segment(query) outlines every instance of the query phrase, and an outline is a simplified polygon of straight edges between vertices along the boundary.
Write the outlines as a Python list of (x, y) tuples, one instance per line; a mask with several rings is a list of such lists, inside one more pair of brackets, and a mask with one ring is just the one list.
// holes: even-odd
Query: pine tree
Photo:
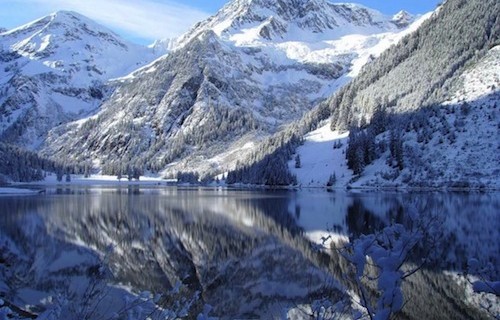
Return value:
[(390, 133), (390, 145), (389, 143), (392, 160), (393, 159), (396, 163), (396, 165), (401, 171), (404, 167), (403, 152), (403, 142), (400, 133), (395, 131), (396, 130), (391, 130)]
[(127, 169), (127, 177), (130, 182), (133, 178), (133, 171), (129, 166)]
[(299, 154), (297, 154), (295, 158), (295, 168), (301, 168), (301, 159)]
[(57, 170), (56, 177), (56, 178), (58, 182), (62, 182), (63, 178), (64, 175), (62, 170), (61, 169)]
[(331, 174), (328, 180), (327, 185), (328, 187), (336, 185), (335, 184), (337, 179), (336, 176), (335, 172), (332, 174)]
[(84, 167), (84, 178), (89, 178), (90, 176), (90, 166), (87, 164), (85, 164)]

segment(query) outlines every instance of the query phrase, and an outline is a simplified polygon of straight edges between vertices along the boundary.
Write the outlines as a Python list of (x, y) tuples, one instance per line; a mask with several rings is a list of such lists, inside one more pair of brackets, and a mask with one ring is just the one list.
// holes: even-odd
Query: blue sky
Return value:
[[(60, 10), (72, 10), (80, 13), (106, 26), (131, 41), (144, 44), (152, 43), (155, 39), (176, 37), (186, 31), (195, 23), (211, 15), (224, 5), (229, 0), (95, 0), (1, 0), (0, 11), (0, 26), (10, 29), (44, 16), (52, 12)], [(433, 10), (439, 2), (435, 0), (361, 0), (356, 2), (378, 10), (386, 14), (393, 14), (402, 9), (412, 13), (423, 13)]]

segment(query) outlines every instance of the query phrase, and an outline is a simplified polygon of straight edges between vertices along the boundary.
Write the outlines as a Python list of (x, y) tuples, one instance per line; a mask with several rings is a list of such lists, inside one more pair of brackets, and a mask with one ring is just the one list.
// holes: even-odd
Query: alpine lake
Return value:
[[(334, 319), (350, 319), (367, 311), (354, 300), (360, 300), (359, 289), (351, 278), (356, 276), (355, 265), (344, 257), (350, 253), (341, 247), (370, 234), (383, 234), (384, 229), (397, 224), (411, 236), (418, 234), (418, 239), (402, 261), (401, 273), (416, 271), (400, 281), (405, 304), (395, 315), (398, 319), (485, 319), (499, 311), (499, 296), (472, 292), (471, 280), (500, 278), (500, 194), (495, 192), (409, 192), (297, 190), (259, 190), (220, 188), (193, 188), (154, 186), (64, 186), (60, 187), (44, 187), (44, 193), (27, 196), (0, 196), (0, 298), (35, 315), (53, 313), (62, 319), (136, 319), (217, 317), (223, 319), (308, 319), (328, 315)], [(372, 305), (377, 305), (377, 277), (366, 277), (363, 284), (372, 295)], [(470, 260), (480, 265), (471, 271)]]

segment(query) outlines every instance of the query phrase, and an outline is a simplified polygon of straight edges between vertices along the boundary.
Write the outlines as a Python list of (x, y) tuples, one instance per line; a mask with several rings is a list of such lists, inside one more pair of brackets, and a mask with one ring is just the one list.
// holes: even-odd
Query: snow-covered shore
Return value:
[(57, 181), (56, 174), (48, 175), (44, 180), (25, 183), (16, 183), (13, 185), (32, 185), (55, 186), (60, 185), (69, 186), (73, 185), (77, 186), (88, 185), (90, 186), (95, 185), (114, 185), (118, 186), (125, 185), (163, 185), (172, 183), (172, 180), (166, 180), (159, 177), (141, 176), (139, 180), (128, 180), (126, 177), (118, 180), (116, 176), (104, 175), (92, 175), (86, 178), (82, 175), (70, 175), (70, 180), (66, 182), (66, 176), (63, 177), (62, 181)]
[(40, 190), (35, 190), (19, 188), (9, 187), (0, 187), (0, 196), (13, 195), (32, 195), (40, 193)]

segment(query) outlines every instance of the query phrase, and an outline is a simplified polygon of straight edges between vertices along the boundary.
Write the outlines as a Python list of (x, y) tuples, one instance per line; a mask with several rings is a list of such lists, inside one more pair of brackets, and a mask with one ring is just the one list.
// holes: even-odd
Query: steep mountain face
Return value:
[[(395, 46), (387, 50), (374, 62), (365, 66), (356, 78), (300, 121), (267, 142), (251, 162), (260, 161), (242, 171), (253, 173), (257, 178), (241, 177), (242, 169), (232, 179), (265, 182), (260, 173), (268, 162), (274, 163), (277, 172), (287, 172), (293, 164), (287, 163), (296, 149), (312, 163), (302, 164), (309, 168), (318, 159), (327, 159), (344, 165), (326, 168), (314, 184), (326, 185), (330, 176), (336, 173), (341, 181), (338, 186), (350, 185), (356, 187), (364, 186), (459, 187), (498, 187), (498, 147), (497, 120), (499, 56), (498, 52), (500, 25), (497, 13), (500, 9), (500, 4), (495, 1), (473, 1), (449, 0), (415, 32), (405, 37)], [(333, 129), (344, 133), (347, 129), (356, 128), (349, 135), (349, 143), (344, 139), (347, 135), (326, 135), (321, 137), (323, 121), (328, 121)], [(299, 136), (315, 129), (319, 130), (307, 136), (306, 146), (299, 148)], [(312, 182), (310, 178), (298, 182), (306, 185)], [(300, 178), (299, 169), (291, 168)], [(317, 157), (309, 152), (321, 154)]]
[(116, 173), (123, 165), (135, 165), (156, 171), (166, 168), (165, 174), (188, 169), (207, 173), (233, 167), (238, 159), (251, 151), (259, 140), (275, 132), (282, 125), (299, 118), (314, 105), (336, 90), (357, 73), (360, 67), (408, 32), (391, 17), (385, 17), (375, 11), (355, 5), (334, 5), (324, 1), (232, 1), (211, 18), (196, 25), (193, 29), (176, 41), (174, 52), (119, 80), (120, 87), (103, 106), (101, 111), (94, 117), (62, 127), (52, 131), (43, 149), (44, 154), (57, 157), (64, 156), (76, 162), (92, 160), (108, 173)]
[(1, 27), (0, 28), (0, 33), (3, 33), (8, 31), (8, 29)]
[[(453, 94), (452, 85), (464, 71), (466, 67), (476, 63), (489, 49), (498, 43), (500, 28), (496, 9), (500, 8), (498, 3), (492, 2), (493, 11), (489, 10), (486, 4), (482, 5), (474, 1), (466, 4), (462, 1), (456, 0), (442, 7), (437, 14), (415, 33), (402, 40), (399, 46), (392, 48), (383, 54), (377, 62), (366, 67), (359, 77), (337, 96), (330, 100), (329, 105), (333, 112), (332, 119), (334, 128), (346, 129), (350, 125), (368, 121), (376, 108), (382, 107), (397, 113), (410, 112), (425, 106), (443, 102)], [(462, 18), (466, 19), (459, 23), (455, 20)], [(465, 9), (471, 11), (470, 16)]]
[(151, 61), (157, 56), (151, 49), (126, 42), (117, 35), (87, 18), (76, 13), (61, 11), (15, 29), (0, 34), (0, 102), (0, 133), (2, 141), (16, 143), (28, 147), (35, 148), (49, 130), (55, 126), (81, 117), (96, 109), (109, 94), (111, 89), (106, 83), (109, 79), (121, 76)]

